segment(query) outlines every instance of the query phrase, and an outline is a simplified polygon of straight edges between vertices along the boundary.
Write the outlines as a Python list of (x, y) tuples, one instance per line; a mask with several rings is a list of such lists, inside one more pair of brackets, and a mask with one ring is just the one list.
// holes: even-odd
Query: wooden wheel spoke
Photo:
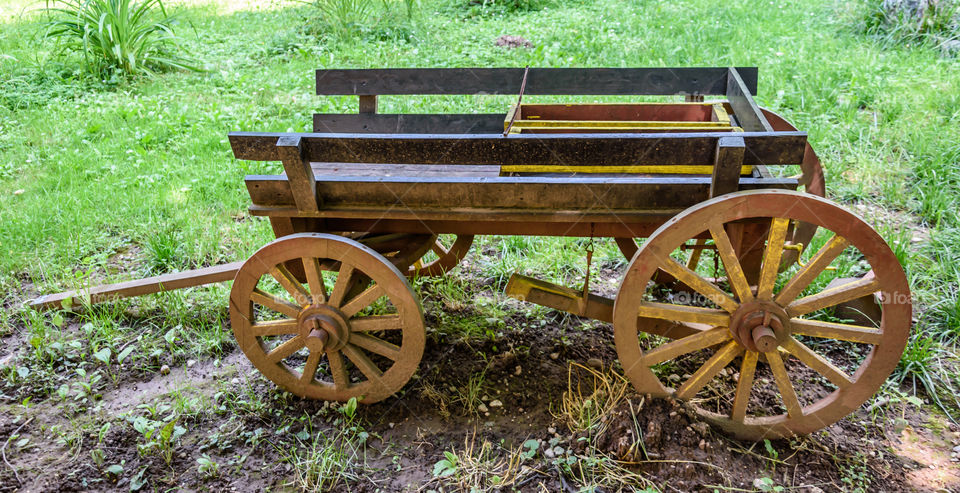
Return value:
[(266, 354), (267, 362), (275, 364), (280, 362), (298, 351), (305, 346), (305, 342), (302, 337), (299, 335), (282, 343)]
[(731, 338), (728, 328), (723, 327), (718, 327), (670, 342), (645, 353), (642, 359), (643, 365), (649, 367), (675, 358), (681, 355), (693, 352), (725, 341)]
[(720, 256), (727, 274), (730, 284), (741, 303), (751, 301), (755, 298), (754, 297), (736, 253), (730, 240), (724, 228), (721, 224), (712, 224), (709, 229), (715, 245)]
[(853, 300), (878, 291), (881, 283), (874, 277), (865, 277), (865, 278), (850, 282), (795, 301), (786, 307), (786, 311), (790, 317), (796, 317), (848, 301)]
[(310, 294), (288, 269), (282, 263), (269, 269), (270, 273), (293, 298), (300, 306), (305, 306), (310, 304)]
[(744, 421), (747, 407), (752, 389), (757, 362), (759, 354), (753, 351), (746, 351), (743, 357), (736, 392), (731, 411), (731, 419), (736, 422), (741, 423)]
[(340, 351), (328, 351), (327, 353), (329, 369), (334, 383), (335, 389), (340, 391), (348, 389), (350, 385), (349, 379), (343, 359), (342, 355)]
[(343, 305), (340, 309), (344, 316), (348, 318), (353, 316), (364, 308), (369, 306), (380, 298), (385, 295), (383, 288), (379, 285), (375, 284), (365, 290)]
[(639, 317), (652, 318), (678, 322), (695, 323), (708, 324), (706, 325), (725, 327), (729, 326), (730, 320), (730, 314), (721, 310), (685, 305), (651, 302), (642, 302), (639, 307), (638, 314)]
[(705, 279), (687, 267), (679, 263), (668, 255), (658, 255), (656, 258), (659, 267), (675, 277), (676, 278), (728, 312), (733, 312), (739, 307), (738, 303), (731, 297), (715, 285)]
[(351, 344), (348, 344), (342, 348), (343, 354), (357, 367), (360, 372), (366, 376), (369, 381), (378, 381), (382, 378), (383, 373), (369, 357)]
[(312, 302), (317, 304), (326, 302), (327, 296), (326, 288), (324, 284), (321, 267), (318, 259), (313, 257), (303, 257), (302, 261), (310, 292), (311, 296)]
[(386, 330), (397, 330), (402, 329), (402, 320), (398, 314), (393, 315), (371, 316), (352, 319), (349, 321), (351, 332), (364, 332)]
[(291, 318), (296, 318), (299, 314), (301, 307), (263, 291), (257, 288), (253, 290), (250, 298), (253, 302), (269, 309), (287, 316)]
[(849, 376), (826, 359), (795, 339), (790, 337), (781, 345), (785, 350), (797, 358), (807, 366), (815, 370), (839, 388), (844, 388), (854, 383)]
[(775, 283), (780, 266), (786, 234), (789, 224), (789, 219), (776, 217), (772, 220), (764, 255), (759, 280), (757, 298), (764, 300), (772, 300), (772, 295)]
[(250, 326), (251, 332), (258, 337), (283, 335), (294, 334), (298, 333), (298, 328), (297, 321), (293, 319), (285, 319), (281, 320), (274, 320), (257, 323)]
[(329, 297), (328, 304), (338, 308), (343, 302), (348, 290), (351, 285), (355, 270), (353, 265), (341, 263), (341, 267), (332, 292)]
[[(694, 248), (692, 251), (687, 263), (688, 268), (695, 271), (697, 265), (698, 265), (702, 252), (703, 248)], [(702, 247), (707, 244), (705, 239), (697, 239), (694, 245)]]
[(312, 351), (309, 355), (300, 378), (301, 383), (308, 384), (313, 381), (323, 352), (321, 351)]
[(449, 253), (449, 249), (445, 247), (442, 243), (438, 237), (431, 247), (431, 251), (433, 251), (438, 257), (442, 257), (448, 253)]
[(845, 238), (835, 235), (805, 264), (797, 272), (778, 293), (775, 302), (782, 306), (786, 305), (800, 294), (849, 244)]
[(394, 344), (376, 337), (361, 333), (355, 333), (350, 335), (350, 343), (356, 346), (371, 352), (385, 357), (393, 361), (397, 361), (400, 356), (400, 347)]
[(847, 341), (875, 345), (880, 344), (883, 334), (880, 330), (864, 326), (796, 318), (790, 320), (792, 334)]
[(802, 408), (778, 350), (774, 350), (764, 354), (770, 367), (779, 390), (789, 418), (798, 418), (803, 415)]
[(692, 398), (722, 369), (739, 354), (742, 348), (736, 341), (730, 341), (718, 351), (703, 365), (677, 390), (676, 397), (683, 400)]

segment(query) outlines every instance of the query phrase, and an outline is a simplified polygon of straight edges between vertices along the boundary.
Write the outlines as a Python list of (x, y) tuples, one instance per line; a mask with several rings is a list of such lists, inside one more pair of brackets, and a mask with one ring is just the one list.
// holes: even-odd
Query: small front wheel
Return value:
[[(425, 325), (420, 301), (401, 272), (385, 258), (367, 246), (340, 236), (315, 233), (302, 233), (282, 237), (263, 247), (245, 262), (236, 275), (230, 297), (231, 324), (240, 348), (259, 371), (280, 387), (299, 396), (316, 399), (342, 401), (355, 397), (364, 403), (378, 402), (400, 390), (417, 369), (425, 346)], [(288, 268), (294, 262), (302, 265), (305, 282), (301, 282)]]

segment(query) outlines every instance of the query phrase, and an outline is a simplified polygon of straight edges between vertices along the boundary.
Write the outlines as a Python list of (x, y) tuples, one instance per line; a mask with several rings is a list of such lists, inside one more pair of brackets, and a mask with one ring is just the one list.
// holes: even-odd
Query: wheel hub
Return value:
[(338, 350), (348, 343), (349, 335), (349, 324), (341, 312), (332, 306), (324, 304), (315, 304), (309, 306), (301, 311), (298, 317), (298, 328), (299, 334), (304, 340), (306, 345), (310, 351), (333, 351)]
[(790, 336), (789, 317), (783, 308), (773, 302), (754, 300), (741, 305), (731, 316), (730, 331), (733, 338), (744, 347), (751, 351), (766, 352), (773, 351)]

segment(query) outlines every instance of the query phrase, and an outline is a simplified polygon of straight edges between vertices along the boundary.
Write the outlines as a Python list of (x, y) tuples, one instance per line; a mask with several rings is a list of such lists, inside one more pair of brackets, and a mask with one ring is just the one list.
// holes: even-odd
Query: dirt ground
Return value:
[[(290, 491), (302, 488), (296, 464), (289, 460), (286, 437), (327, 434), (362, 422), (364, 446), (333, 489), (337, 491), (451, 491), (466, 488), (471, 478), (434, 479), (434, 468), (447, 451), (493, 451), (479, 468), (500, 473), (504, 490), (572, 492), (592, 483), (600, 486), (591, 491), (629, 491), (648, 484), (667, 491), (960, 491), (960, 470), (951, 457), (953, 447), (960, 445), (960, 429), (935, 413), (905, 405), (865, 406), (853, 415), (809, 437), (763, 443), (745, 443), (729, 439), (692, 416), (680, 403), (648, 398), (629, 391), (592, 433), (570, 431), (558, 418), (569, 378), (589, 384), (585, 367), (611, 368), (616, 358), (611, 325), (552, 312), (534, 318), (519, 311), (507, 318), (493, 337), (463, 338), (438, 329), (441, 324), (473, 314), (472, 306), (446, 306), (427, 296), (425, 302), (430, 338), (418, 373), (399, 395), (374, 405), (359, 407), (351, 425), (328, 403), (302, 400), (280, 391), (258, 374), (235, 346), (221, 360), (171, 361), (171, 372), (122, 372), (116, 382), (106, 381), (97, 389), (101, 397), (87, 409), (69, 408), (54, 396), (31, 397), (31, 389), (19, 389), (0, 403), (0, 441), (4, 463), (0, 476), (0, 491), (127, 491), (143, 482), (141, 490)], [(169, 465), (157, 454), (139, 453), (144, 440), (129, 418), (164, 402), (177, 403), (191, 397), (199, 403), (180, 422), (187, 432), (172, 446)], [(493, 282), (468, 265), (461, 272), (479, 295), (497, 297)], [(481, 374), (480, 405), (469, 410), (456, 396)], [(5, 335), (0, 359), (6, 364), (24, 342), (24, 333)], [(534, 439), (538, 445), (531, 456), (514, 465), (512, 459)], [(218, 463), (215, 473), (199, 471), (198, 458)], [(121, 464), (124, 474), (114, 474), (105, 469), (112, 464)], [(68, 321), (68, 331), (79, 329)]]

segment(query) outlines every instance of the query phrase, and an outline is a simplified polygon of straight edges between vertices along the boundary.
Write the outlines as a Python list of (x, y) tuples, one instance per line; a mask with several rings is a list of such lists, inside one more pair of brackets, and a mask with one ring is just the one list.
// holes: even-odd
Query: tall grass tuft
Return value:
[(57, 40), (63, 50), (81, 52), (87, 71), (101, 78), (109, 77), (118, 73), (127, 76), (142, 74), (151, 74), (165, 70), (200, 70), (195, 61), (179, 54), (183, 49), (171, 26), (176, 22), (175, 16), (168, 14), (160, 0), (146, 0), (139, 2), (127, 0), (67, 0), (47, 3), (46, 11), (51, 16), (45, 36)]
[(887, 44), (900, 43), (920, 43), (931, 42), (936, 45), (946, 48), (948, 43), (960, 38), (960, 0), (884, 0), (884, 1), (867, 1), (861, 22), (863, 31)]

